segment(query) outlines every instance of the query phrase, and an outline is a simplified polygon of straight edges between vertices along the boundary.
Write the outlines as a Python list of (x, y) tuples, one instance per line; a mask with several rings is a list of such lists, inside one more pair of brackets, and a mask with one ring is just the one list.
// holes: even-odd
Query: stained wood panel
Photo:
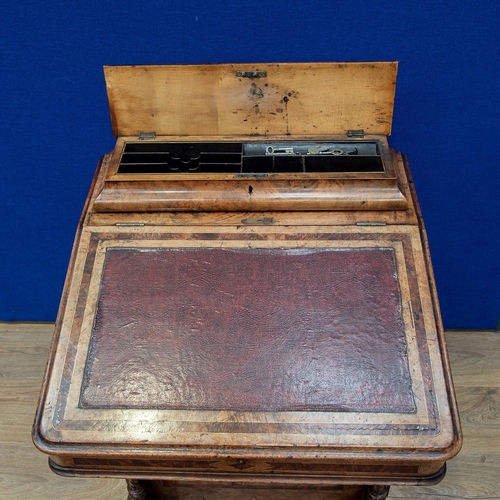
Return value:
[[(108, 66), (104, 68), (114, 136), (137, 136), (140, 131), (155, 131), (157, 135), (262, 135), (285, 134), (297, 135), (346, 134), (348, 129), (364, 129), (365, 133), (389, 135), (391, 131), (397, 64), (393, 62), (375, 63), (326, 64), (264, 64), (160, 66)], [(266, 76), (237, 77), (237, 71), (266, 72)]]
[[(80, 259), (75, 269), (75, 280), (82, 288), (73, 288), (68, 301), (75, 307), (68, 310), (64, 323), (74, 327), (62, 333), (59, 356), (63, 355), (68, 342), (78, 344), (76, 355), (66, 356), (67, 363), (57, 368), (80, 378), (86, 362), (96, 303), (106, 252), (124, 248), (138, 248), (146, 252), (162, 248), (186, 248), (267, 249), (304, 249), (311, 252), (330, 248), (352, 252), (357, 248), (394, 248), (398, 278), (401, 288), (401, 302), (408, 353), (409, 364), (412, 368), (412, 384), (417, 408), (415, 413), (360, 412), (340, 411), (327, 413), (309, 411), (306, 418), (301, 412), (240, 412), (236, 420), (232, 412), (204, 410), (196, 411), (177, 409), (163, 410), (161, 422), (150, 405), (139, 412), (142, 418), (147, 415), (155, 422), (155, 426), (144, 426), (135, 417), (135, 412), (123, 413), (120, 409), (102, 410), (79, 407), (81, 378), (58, 392), (47, 396), (58, 403), (47, 411), (41, 425), (47, 442), (59, 438), (62, 431), (70, 442), (86, 443), (90, 439), (106, 442), (124, 439), (125, 433), (141, 440), (148, 439), (150, 444), (175, 440), (174, 444), (189, 442), (193, 445), (241, 446), (254, 442), (260, 436), (276, 449), (299, 445), (310, 448), (310, 453), (315, 455), (318, 443), (328, 443), (331, 435), (341, 435), (342, 443), (352, 441), (356, 447), (404, 446), (409, 435), (413, 446), (420, 446), (437, 454), (450, 451), (455, 444), (447, 420), (451, 418), (444, 393), (444, 384), (435, 352), (430, 349), (417, 354), (417, 343), (434, 346), (437, 333), (431, 328), (432, 316), (426, 284), (414, 269), (423, 269), (423, 254), (418, 242), (418, 228), (411, 226), (349, 227), (318, 227), (302, 228), (300, 232), (288, 227), (232, 228), (204, 227), (193, 233), (191, 229), (177, 226), (170, 229), (113, 227), (84, 230), (81, 243), (89, 259)], [(430, 391), (427, 382), (430, 369), (436, 382), (436, 388)], [(65, 420), (54, 417), (53, 411), (65, 407)], [(354, 268), (347, 265), (345, 279), (354, 277)], [(55, 371), (51, 375), (51, 380), (60, 380), (61, 374)], [(214, 422), (209, 433), (205, 429), (207, 419)], [(368, 435), (361, 431), (372, 427), (378, 432)], [(435, 423), (438, 416), (443, 427), (438, 430)], [(440, 468), (440, 464), (433, 463), (433, 474)], [(413, 430), (418, 426), (420, 435), (416, 436)], [(334, 448), (329, 445), (328, 452), (334, 454)], [(302, 430), (297, 433), (297, 424), (302, 425)], [(378, 357), (381, 349), (373, 348)], [(389, 428), (385, 425), (388, 420), (393, 424)], [(120, 423), (112, 417), (119, 415)], [(126, 336), (126, 328), (119, 331)], [(362, 369), (370, 369), (365, 362)], [(381, 372), (378, 364), (374, 372)], [(385, 292), (382, 288), (374, 294)], [(404, 473), (416, 473), (405, 469)], [(341, 425), (346, 431), (339, 432)], [(59, 387), (54, 384), (51, 391)], [(427, 326), (424, 334), (424, 320)]]

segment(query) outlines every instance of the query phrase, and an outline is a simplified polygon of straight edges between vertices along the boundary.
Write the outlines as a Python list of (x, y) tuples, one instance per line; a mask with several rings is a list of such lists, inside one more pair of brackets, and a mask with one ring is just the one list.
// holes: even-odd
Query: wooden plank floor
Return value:
[[(6, 500), (38, 500), (95, 499), (126, 500), (126, 488), (123, 480), (69, 478), (58, 477), (49, 470), (46, 457), (35, 449), (31, 441), (31, 428), (53, 328), (51, 324), (19, 324), (0, 323), (0, 498)], [(443, 482), (433, 487), (392, 487), (389, 498), (424, 499), (500, 499), (500, 332), (469, 332), (449, 331), (447, 336), (464, 435), (465, 444), (459, 455), (448, 464), (448, 473)]]

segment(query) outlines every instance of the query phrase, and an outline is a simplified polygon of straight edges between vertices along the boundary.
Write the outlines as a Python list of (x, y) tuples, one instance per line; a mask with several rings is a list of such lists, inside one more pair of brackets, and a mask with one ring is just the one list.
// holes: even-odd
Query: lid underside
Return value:
[(339, 135), (351, 130), (363, 129), (366, 134), (389, 135), (391, 131), (397, 66), (397, 62), (379, 62), (375, 63), (314, 63), (213, 65), (141, 66), (108, 66), (104, 69), (114, 137), (135, 136), (142, 132), (154, 132), (160, 136), (181, 135), (207, 135), (222, 136), (255, 135)]

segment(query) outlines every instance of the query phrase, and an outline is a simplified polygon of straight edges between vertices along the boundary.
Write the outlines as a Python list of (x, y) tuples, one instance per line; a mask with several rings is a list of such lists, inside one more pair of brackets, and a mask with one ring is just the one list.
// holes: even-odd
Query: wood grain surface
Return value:
[[(145, 438), (149, 446), (185, 445), (206, 447), (199, 452), (207, 459), (212, 447), (231, 446), (233, 456), (235, 448), (244, 450), (245, 458), (260, 459), (272, 449), (274, 459), (281, 453), (288, 458), (292, 455), (298, 460), (316, 457), (319, 443), (326, 446), (322, 459), (340, 463), (346, 443), (356, 452), (355, 460), (373, 460), (370, 452), (383, 446), (391, 450), (410, 446), (433, 454), (432, 469), (418, 471), (422, 477), (432, 475), (442, 468), (437, 459), (446, 460), (456, 449), (438, 353), (428, 288), (421, 274), (419, 279), (415, 269), (423, 270), (423, 254), (418, 242), (418, 230), (415, 226), (340, 227), (303, 227), (300, 232), (288, 227), (231, 228), (201, 227), (195, 231), (178, 226), (165, 230), (160, 227), (111, 227), (84, 230), (73, 278), (81, 287), (72, 287), (68, 296), (68, 307), (58, 345), (58, 358), (64, 359), (50, 375), (51, 380), (64, 382), (51, 384), (46, 401), (57, 402), (47, 406), (41, 426), (45, 441), (39, 444), (43, 450), (55, 443), (48, 452), (58, 456), (60, 442), (81, 443), (94, 453), (96, 443), (119, 442), (142, 448)], [(107, 410), (80, 407), (80, 390), (98, 299), (104, 261), (108, 250), (123, 248), (138, 248), (147, 253), (160, 248), (301, 249), (393, 248), (395, 252), (408, 351), (417, 408), (415, 413), (359, 412), (308, 412), (306, 417), (302, 412), (239, 412), (236, 419), (233, 411), (222, 411), (169, 409), (162, 411), (162, 419), (157, 418), (158, 410), (139, 409), (125, 413), (119, 408)], [(417, 463), (421, 457), (415, 454), (405, 457), (408, 463), (399, 463), (404, 468)], [(263, 443), (252, 457), (247, 456), (247, 446), (253, 447), (258, 438)], [(128, 449), (120, 446), (121, 459), (127, 458)], [(417, 471), (404, 469), (399, 473), (416, 475)], [(221, 461), (221, 465), (233, 471), (233, 466)], [(62, 408), (66, 408), (64, 419), (60, 418)], [(438, 416), (442, 427), (438, 428), (435, 423)], [(428, 382), (433, 376), (435, 385), (431, 387)], [(365, 433), (364, 429), (376, 429), (373, 433)], [(206, 421), (215, 422), (208, 430)], [(66, 350), (70, 344), (78, 348), (72, 349)], [(180, 458), (169, 455), (170, 460)]]
[[(30, 433), (53, 328), (53, 324), (12, 324), (0, 323), (0, 441), (0, 478), (1, 498), (7, 500), (65, 500), (69, 498), (80, 500), (95, 499), (126, 500), (125, 480), (107, 479), (63, 478), (55, 475), (49, 469), (46, 456), (36, 450), (31, 442)], [(388, 498), (425, 499), (499, 499), (498, 482), (500, 469), (500, 332), (470, 332), (448, 331), (447, 339), (464, 434), (464, 447), (457, 457), (448, 462), (448, 472), (444, 480), (436, 486), (406, 487), (392, 487)], [(183, 500), (201, 498), (194, 490), (186, 490)], [(217, 500), (228, 500), (223, 495)], [(260, 499), (257, 491), (253, 498)]]
[[(366, 133), (389, 135), (391, 130), (397, 67), (395, 62), (370, 63), (258, 64), (183, 66), (108, 66), (104, 68), (114, 136), (138, 135), (140, 131), (155, 131), (157, 135), (190, 135), (257, 134), (261, 135), (284, 134), (345, 134), (350, 129), (364, 129)], [(257, 78), (237, 76), (237, 71), (261, 71), (267, 73)]]
[(50, 324), (12, 324), (0, 323), (0, 497), (4, 500), (65, 500), (70, 498), (79, 499), (126, 499), (126, 482), (116, 479), (79, 479), (73, 480), (57, 476), (50, 471), (46, 456), (36, 451), (31, 441), (31, 428), (54, 325)]
[[(103, 188), (95, 191), (92, 209), (98, 212), (126, 213), (130, 212), (185, 211), (189, 212), (210, 211), (293, 211), (360, 211), (366, 214), (374, 210), (403, 212), (410, 207), (410, 195), (405, 177), (401, 156), (390, 149), (386, 137), (381, 135), (368, 135), (361, 139), (348, 139), (352, 147), (359, 141), (375, 143), (384, 167), (383, 171), (365, 172), (334, 172), (300, 173), (288, 172), (260, 174), (256, 173), (145, 173), (118, 173), (124, 149), (138, 142), (136, 137), (119, 137), (114, 149), (104, 162), (101, 176), (105, 178)], [(148, 143), (150, 147), (170, 141), (178, 142), (193, 141), (194, 137), (177, 137), (158, 136), (154, 140), (138, 143), (142, 145)], [(346, 141), (347, 136), (330, 136), (317, 136), (315, 140)], [(237, 136), (240, 142), (260, 142), (256, 136)], [(284, 140), (284, 136), (266, 136), (266, 142)], [(234, 142), (235, 136), (221, 136), (216, 140)], [(311, 140), (311, 137), (298, 136), (292, 140)], [(197, 138), (195, 143), (209, 139), (205, 136)]]
[[(76, 241), (56, 328), (57, 335), (35, 426), (35, 444), (51, 456), (54, 469), (64, 476), (102, 474), (138, 479), (154, 476), (161, 480), (182, 480), (184, 484), (203, 480), (199, 473), (212, 474), (217, 469), (217, 482), (256, 486), (317, 486), (319, 488), (341, 484), (432, 484), (444, 474), (444, 463), (461, 449), (461, 434), (449, 374), (446, 347), (421, 223), (389, 226), (387, 223), (324, 227), (313, 221), (311, 226), (292, 227), (243, 223), (252, 218), (252, 212), (241, 212), (242, 225), (148, 226), (123, 224), (119, 216), (110, 227), (89, 224), (114, 162), (106, 158), (89, 197), (89, 208)], [(357, 276), (358, 265), (337, 263), (333, 268), (326, 261), (312, 267), (324, 270), (326, 277), (308, 278), (320, 272), (310, 269), (302, 281), (307, 281), (319, 305), (325, 301), (314, 288), (334, 285), (335, 293), (327, 293), (342, 310), (345, 301), (350, 312), (337, 324), (335, 318), (321, 320), (324, 311), (337, 314), (337, 307), (317, 307), (308, 301), (306, 311), (282, 307), (276, 291), (258, 293), (249, 308), (252, 311), (265, 309), (258, 304), (280, 304), (276, 309), (283, 317), (269, 331), (294, 330), (294, 324), (307, 333), (298, 337), (307, 339), (309, 330), (320, 336), (342, 324), (342, 342), (352, 342), (357, 355), (352, 355), (352, 348), (325, 354), (318, 366), (337, 365), (333, 371), (320, 370), (328, 399), (315, 389), (309, 406), (310, 388), (289, 399), (290, 391), (275, 390), (274, 386), (286, 381), (294, 392), (298, 383), (306, 384), (315, 377), (302, 377), (307, 371), (300, 367), (311, 355), (312, 369), (316, 359), (309, 351), (299, 355), (298, 363), (289, 363), (298, 352), (290, 345), (283, 362), (274, 362), (278, 374), (255, 362), (255, 373), (240, 377), (255, 384), (242, 388), (249, 395), (255, 387), (260, 400), (237, 401), (228, 390), (213, 391), (213, 381), (226, 371), (210, 365), (208, 378), (197, 372), (186, 383), (200, 385), (199, 392), (170, 377), (173, 368), (181, 374), (192, 366), (181, 359), (177, 365), (161, 354), (183, 358), (186, 342), (177, 348), (169, 336), (166, 345), (162, 345), (164, 331), (146, 335), (145, 348), (140, 337), (150, 330), (149, 323), (177, 331), (193, 328), (189, 321), (177, 321), (177, 316), (202, 308), (219, 287), (217, 276), (233, 276), (226, 268), (207, 279), (208, 287), (197, 282), (206, 266), (186, 275), (192, 281), (181, 293), (170, 288), (167, 294), (155, 292), (157, 279), (173, 285), (186, 277), (174, 261), (146, 272), (148, 284), (118, 283), (117, 300), (108, 291), (105, 265), (107, 253), (131, 251), (164, 256), (177, 250), (200, 252), (199, 259), (207, 260), (207, 253), (249, 252), (249, 256), (285, 252), (393, 252), (391, 269), (383, 274), (391, 279), (377, 279), (373, 263), (365, 271), (363, 281), (373, 275), (380, 289), (346, 302), (337, 290), (357, 295), (365, 286), (345, 287), (337, 278), (348, 270), (348, 281)], [(218, 308), (196, 311), (196, 322), (207, 324), (210, 340), (235, 332), (235, 340), (269, 329), (266, 321), (253, 322), (246, 332), (238, 331), (246, 315), (232, 315), (236, 302), (218, 318), (211, 316)], [(380, 369), (392, 369), (383, 354), (387, 349), (371, 344), (376, 336), (359, 339), (343, 329), (353, 327), (360, 333), (366, 325), (377, 332), (372, 318), (385, 317), (387, 308), (397, 321), (379, 323), (404, 348), (396, 359), (407, 371), (388, 377)], [(243, 258), (237, 268), (260, 270), (259, 286), (252, 293), (268, 285), (264, 275), (287, 291), (304, 292), (303, 286), (289, 286), (273, 271), (284, 266), (261, 262), (249, 267)], [(386, 148), (389, 161), (383, 174), (391, 182), (400, 179), (411, 197), (411, 179), (405, 174), (403, 156)], [(162, 180), (144, 180), (138, 211), (157, 209), (150, 202), (158, 193), (165, 193)], [(312, 198), (332, 187), (322, 185), (319, 179), (276, 199)], [(351, 199), (344, 189), (351, 181), (356, 192), (364, 185), (372, 187), (373, 179), (339, 179), (339, 199)], [(164, 393), (170, 387), (195, 398), (194, 408), (183, 405), (184, 397), (173, 399)], [(231, 373), (253, 358), (249, 355), (226, 356)], [(406, 389), (383, 395), (387, 384), (373, 383), (378, 377), (404, 384)], [(193, 285), (205, 291), (202, 302), (194, 305), (187, 291)], [(138, 188), (133, 180), (119, 197), (126, 205)], [(245, 199), (254, 197), (264, 186), (253, 182), (244, 192)], [(335, 393), (353, 386), (358, 401), (343, 396), (335, 400)], [(224, 290), (228, 296), (245, 285), (230, 279)], [(147, 322), (134, 333), (135, 317), (146, 312)], [(131, 388), (142, 399), (124, 409)], [(240, 210), (234, 199), (227, 208), (215, 205), (214, 210)], [(376, 311), (358, 315), (377, 298)], [(202, 207), (191, 203), (201, 194), (186, 200), (190, 212)], [(115, 283), (114, 275), (133, 276), (132, 272), (111, 272), (110, 285)], [(378, 192), (383, 212), (392, 208)], [(290, 304), (299, 309), (302, 302), (296, 295)], [(367, 389), (371, 405), (361, 407)], [(380, 403), (372, 408), (376, 392), (381, 391)], [(229, 322), (229, 327), (220, 329), (213, 322)], [(239, 343), (221, 342), (226, 351)], [(208, 198), (222, 197), (220, 186)], [(153, 389), (153, 397), (144, 399), (145, 389)], [(293, 377), (283, 376), (283, 363)], [(262, 394), (261, 388), (271, 386), (270, 394)], [(369, 203), (362, 195), (356, 206)], [(186, 353), (197, 357), (204, 349)], [(395, 393), (407, 399), (396, 403)], [(273, 186), (281, 186), (281, 179), (271, 181)], [(147, 354), (157, 355), (152, 365)], [(136, 290), (147, 290), (146, 295), (137, 295)], [(208, 177), (203, 185), (214, 186)], [(263, 373), (271, 379), (261, 383)], [(176, 319), (171, 326), (164, 318)], [(267, 211), (268, 205), (253, 207)], [(159, 376), (159, 383), (148, 383)]]

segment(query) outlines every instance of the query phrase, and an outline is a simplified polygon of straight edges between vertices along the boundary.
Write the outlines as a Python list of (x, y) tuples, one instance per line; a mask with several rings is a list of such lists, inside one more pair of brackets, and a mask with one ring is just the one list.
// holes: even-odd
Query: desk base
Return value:
[(249, 487), (244, 488), (228, 486), (224, 487), (209, 485), (185, 486), (178, 486), (171, 482), (158, 480), (154, 481), (127, 479), (128, 500), (255, 500), (261, 498), (265, 498), (269, 500), (380, 500), (387, 498), (389, 491), (389, 486), (378, 485), (370, 486), (339, 486), (312, 490), (299, 488), (281, 489)]

